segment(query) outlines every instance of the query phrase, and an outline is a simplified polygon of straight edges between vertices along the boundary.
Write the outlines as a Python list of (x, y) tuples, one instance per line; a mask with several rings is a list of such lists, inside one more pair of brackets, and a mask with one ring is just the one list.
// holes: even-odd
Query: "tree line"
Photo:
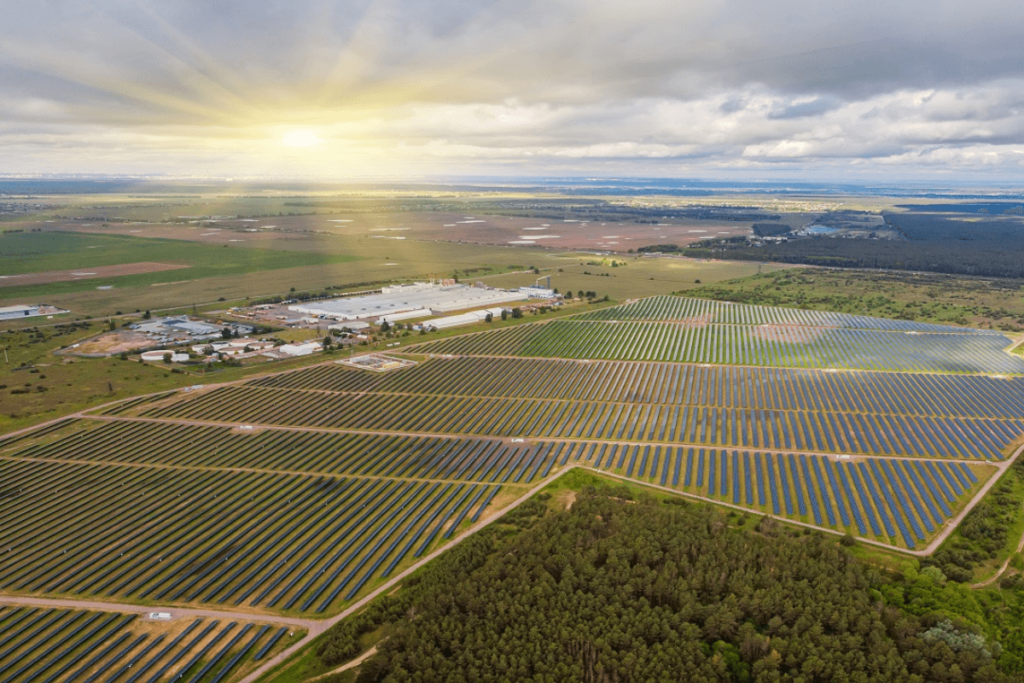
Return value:
[(866, 268), (917, 271), (1008, 278), (1024, 278), (1024, 225), (1017, 218), (997, 218), (970, 222), (926, 214), (885, 214), (888, 225), (902, 235), (904, 239), (884, 240), (813, 237), (755, 246), (743, 238), (707, 240), (694, 243), (684, 250), (687, 256), (702, 258), (724, 258), (851, 268)]

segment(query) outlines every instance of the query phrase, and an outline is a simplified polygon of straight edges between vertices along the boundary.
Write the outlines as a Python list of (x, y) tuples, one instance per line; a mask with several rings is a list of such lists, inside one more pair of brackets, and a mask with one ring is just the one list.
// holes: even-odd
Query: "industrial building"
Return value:
[(430, 316), (434, 313), (429, 309), (417, 309), (414, 310), (390, 314), (376, 319), (375, 324), (379, 325), (385, 321), (391, 324), (402, 321)]
[(289, 309), (300, 313), (334, 319), (341, 321), (385, 318), (391, 322), (393, 315), (413, 311), (428, 311), (432, 314), (443, 313), (481, 306), (490, 306), (508, 302), (529, 300), (531, 292), (521, 290), (517, 291), (460, 285), (440, 285), (428, 283), (415, 284), (385, 287), (380, 294), (336, 299), (292, 305)]
[(438, 330), (485, 321), (488, 314), (492, 315), (492, 319), (500, 319), (502, 311), (501, 307), (484, 309), (451, 316), (434, 319), (422, 324), (426, 327), (431, 327)]
[(272, 341), (254, 340), (247, 338), (241, 338), (228, 341), (214, 342), (206, 344), (194, 345), (192, 348), (193, 352), (199, 354), (205, 354), (207, 347), (211, 348), (217, 354), (234, 357), (242, 357), (264, 351), (273, 348), (274, 344)]
[(278, 354), (295, 357), (311, 355), (315, 352), (323, 351), (322, 342), (318, 341), (311, 341), (300, 344), (286, 344), (275, 348), (275, 350)]
[(347, 332), (356, 332), (370, 328), (370, 323), (360, 321), (351, 321), (343, 323), (338, 323), (329, 325), (328, 330), (332, 332), (344, 333)]
[(164, 361), (167, 354), (171, 356), (170, 361), (179, 363), (189, 360), (189, 355), (186, 353), (181, 353), (166, 349), (160, 350), (149, 351), (141, 353), (141, 359), (146, 362), (160, 362)]
[(21, 304), (3, 307), (0, 307), (0, 321), (4, 321), (13, 320), (30, 317), (67, 313), (67, 310), (43, 304), (28, 305)]

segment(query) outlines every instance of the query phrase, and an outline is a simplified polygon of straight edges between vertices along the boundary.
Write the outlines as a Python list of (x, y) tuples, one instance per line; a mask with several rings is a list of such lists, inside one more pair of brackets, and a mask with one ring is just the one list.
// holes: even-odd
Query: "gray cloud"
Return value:
[(836, 109), (842, 105), (841, 101), (833, 97), (817, 97), (811, 100), (785, 105), (768, 113), (768, 119), (788, 119), (820, 116)]
[[(1024, 5), (984, 0), (966, 5), (958, 0), (838, 0), (825, 4), (805, 0), (676, 2), (639, 0), (626, 4), (601, 0), (286, 0), (240, 1), (39, 0), (6, 6), (0, 32), (0, 172), (67, 171), (339, 174), (385, 172), (508, 172), (586, 171), (595, 165), (619, 173), (675, 173), (783, 167), (798, 170), (844, 163), (927, 172), (941, 162), (956, 172), (1020, 173), (1024, 153), (1023, 96), (1018, 27), (1024, 25)], [(297, 127), (312, 129), (324, 142), (312, 151), (287, 150), (278, 143), (286, 132)]]

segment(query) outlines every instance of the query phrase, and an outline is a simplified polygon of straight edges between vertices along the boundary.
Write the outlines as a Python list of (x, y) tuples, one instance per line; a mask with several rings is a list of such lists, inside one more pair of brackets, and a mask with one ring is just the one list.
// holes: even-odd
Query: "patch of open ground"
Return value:
[(153, 339), (143, 333), (126, 330), (121, 330), (114, 332), (108, 332), (86, 340), (70, 347), (65, 353), (69, 355), (96, 356), (100, 355), (105, 356), (114, 355), (119, 353), (148, 347), (154, 345)]
[(76, 281), (86, 279), (102, 278), (158, 272), (191, 267), (186, 264), (177, 264), (150, 262), (137, 262), (124, 264), (92, 267), (86, 267), (70, 270), (63, 270), (7, 275), (0, 275), (0, 287), (6, 287), (47, 284), (55, 282)]

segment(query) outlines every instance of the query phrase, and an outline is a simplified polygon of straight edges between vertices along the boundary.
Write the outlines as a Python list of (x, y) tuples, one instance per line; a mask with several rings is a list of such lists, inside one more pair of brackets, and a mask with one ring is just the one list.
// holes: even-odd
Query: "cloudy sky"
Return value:
[(982, 0), (630, 0), (11, 0), (0, 15), (0, 173), (134, 173), (207, 176), (418, 177), (433, 175), (546, 175), (801, 178), (944, 178), (963, 181), (1012, 181), (1024, 172), (1024, 2)]

